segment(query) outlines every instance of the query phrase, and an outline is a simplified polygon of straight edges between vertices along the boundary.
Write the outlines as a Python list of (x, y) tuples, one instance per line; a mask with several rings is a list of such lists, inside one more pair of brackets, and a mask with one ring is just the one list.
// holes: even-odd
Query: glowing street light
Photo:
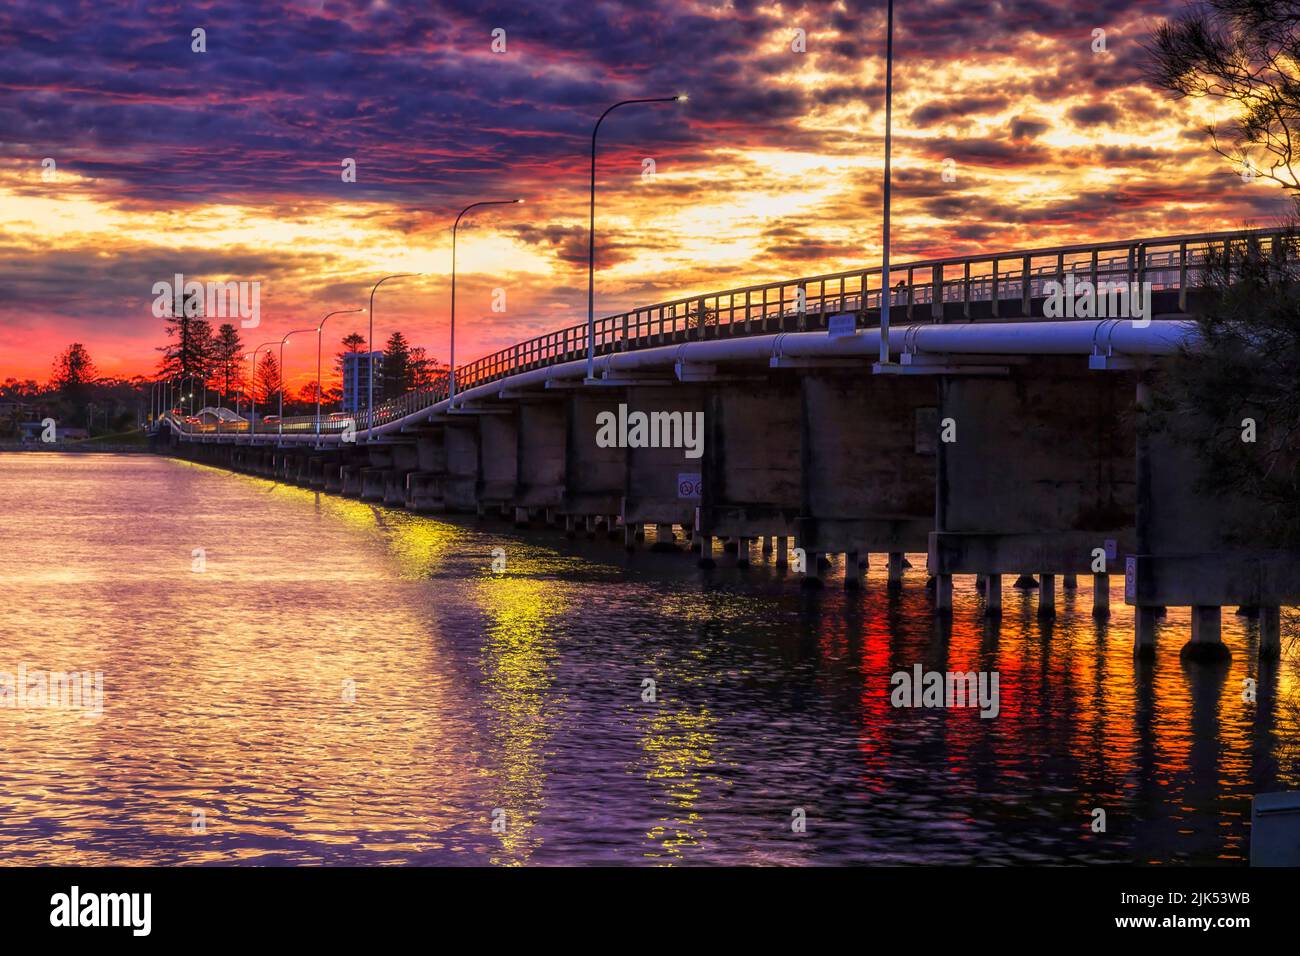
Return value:
[(483, 206), (510, 204), (521, 204), (525, 201), (521, 198), (510, 200), (480, 201), (471, 204), (461, 211), (456, 218), (453, 228), (453, 251), (451, 278), (450, 350), (449, 365), (449, 404), (454, 399), (456, 391), (455, 367), (455, 335), (456, 271), (456, 241), (458, 227), (462, 217), (472, 209)]
[(594, 306), (595, 209), (596, 181), (596, 153), (597, 135), (601, 124), (606, 116), (614, 110), (624, 105), (678, 102), (686, 102), (688, 97), (685, 93), (669, 97), (645, 98), (624, 100), (614, 104), (605, 110), (595, 124), (592, 135), (590, 175), (589, 260), (588, 319), (587, 327), (588, 355), (586, 378), (590, 382), (594, 377), (595, 341)]

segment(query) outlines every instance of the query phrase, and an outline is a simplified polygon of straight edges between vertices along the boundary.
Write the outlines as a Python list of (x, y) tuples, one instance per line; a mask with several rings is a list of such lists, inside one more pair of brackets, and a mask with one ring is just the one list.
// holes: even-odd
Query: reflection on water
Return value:
[[(1257, 624), (1225, 610), (1225, 639), (1235, 654), (1226, 671), (1183, 665), (1176, 653), (1188, 630), (1187, 611), (1171, 608), (1155, 662), (1136, 663), (1118, 577), (1110, 623), (1093, 621), (1088, 581), (1058, 598), (1059, 619), (1039, 622), (1035, 595), (1007, 588), (1002, 622), (984, 622), (971, 580), (958, 579), (952, 621), (934, 621), (918, 555), (901, 592), (886, 591), (883, 566), (872, 566), (862, 593), (804, 591), (755, 552), (753, 568), (700, 571), (684, 556), (626, 553), (610, 542), (566, 542), (553, 531), (518, 535), (488, 522), (435, 520), (194, 465), (142, 456), (0, 455), (1, 673), (27, 669), (103, 671), (105, 712), (98, 719), (70, 710), (0, 707), (0, 863), (424, 863), (533, 864), (1238, 862), (1248, 855), (1250, 794), (1300, 787), (1296, 654), (1289, 647), (1281, 665), (1257, 664)], [(897, 709), (890, 704), (891, 674), (921, 664), (925, 670), (1000, 672), (1000, 716), (988, 721), (969, 709)], [(1106, 833), (1090, 830), (1096, 808), (1106, 810)], [(506, 568), (492, 570), (492, 549), (504, 548)], [(1246, 679), (1256, 681), (1256, 700), (1243, 700)], [(207, 569), (192, 571), (199, 548)]]

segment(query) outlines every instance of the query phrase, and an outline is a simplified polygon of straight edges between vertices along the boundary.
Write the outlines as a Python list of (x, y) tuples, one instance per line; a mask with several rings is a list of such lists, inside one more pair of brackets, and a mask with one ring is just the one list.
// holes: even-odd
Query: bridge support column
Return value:
[(776, 550), (775, 563), (776, 567), (784, 569), (789, 567), (789, 536), (783, 535), (774, 536), (774, 542)]
[(766, 557), (772, 554), (774, 550), (775, 537), (766, 534), (761, 536), (761, 554)]
[(1190, 640), (1182, 647), (1181, 656), (1199, 660), (1225, 660), (1230, 658), (1230, 653), (1222, 641), (1221, 628), (1221, 610), (1220, 606), (1202, 605), (1191, 607), (1191, 631)]
[(446, 510), (461, 513), (476, 513), (480, 509), (477, 494), (479, 467), (479, 431), (476, 423), (472, 420), (463, 422), (448, 422), (444, 429), (446, 471), (443, 486), (443, 497)]
[(625, 522), (623, 529), (623, 540), (625, 550), (632, 552), (636, 551), (637, 535), (636, 525)]
[(713, 546), (714, 540), (712, 536), (707, 534), (698, 534), (700, 550), (700, 556), (698, 560), (698, 565), (703, 568), (711, 568), (715, 566), (715, 561), (713, 557)]
[(391, 469), (372, 467), (363, 467), (360, 472), (360, 500), (371, 502), (380, 502), (384, 501), (386, 482)]
[(690, 510), (684, 519), (697, 521), (699, 529), (718, 537), (763, 538), (762, 554), (770, 554), (769, 536), (795, 534), (801, 506), (802, 411), (799, 379), (780, 373), (765, 373), (765, 381), (717, 382), (702, 397), (705, 438), (700, 459), (682, 460), (675, 472), (682, 476), (698, 472), (701, 477), (699, 499), (683, 501)]
[(936, 612), (943, 613), (951, 613), (953, 606), (953, 585), (952, 576), (948, 574), (938, 574), (934, 576), (935, 589), (934, 594), (934, 604)]
[(1039, 575), (1039, 594), (1038, 617), (1056, 617), (1055, 590), (1055, 581), (1056, 575), (1044, 573)]
[(516, 506), (514, 509), (514, 526), (519, 529), (525, 529), (529, 527), (530, 523), (530, 510), (526, 507)]
[(343, 487), (343, 464), (338, 461), (331, 461), (324, 466), (324, 490), (328, 493), (341, 494)]
[(810, 569), (813, 553), (898, 552), (924, 549), (935, 524), (935, 433), (936, 379), (926, 376), (874, 376), (855, 370), (813, 368), (802, 375), (801, 430), (801, 506), (797, 522), (798, 544), (808, 552)]
[(752, 540), (748, 537), (738, 537), (736, 540), (737, 545), (736, 558), (736, 566), (740, 568), (748, 568), (750, 565), (750, 551), (752, 544)]
[(406, 475), (406, 490), (405, 505), (410, 511), (427, 513), (442, 512), (444, 508), (442, 490), (442, 472), (420, 470), (411, 472)]
[(1279, 606), (1267, 606), (1260, 608), (1259, 621), (1259, 657), (1264, 660), (1276, 659), (1280, 656), (1281, 646), (1281, 631), (1280, 610)]
[(995, 616), (1001, 614), (1003, 605), (1002, 598), (1002, 575), (997, 573), (986, 574), (985, 589), (985, 614)]
[(385, 476), (383, 502), (386, 505), (400, 507), (405, 505), (406, 497), (406, 473), (392, 468)]
[(846, 590), (858, 590), (861, 586), (861, 572), (859, 551), (852, 551), (845, 554), (844, 586)]
[(1134, 629), (1135, 633), (1134, 648), (1135, 656), (1146, 658), (1154, 657), (1156, 646), (1156, 634), (1158, 618), (1155, 608), (1147, 606), (1135, 606), (1134, 611)]
[(904, 556), (902, 552), (894, 551), (890, 551), (887, 557), (887, 581), (892, 585), (897, 585), (902, 582), (904, 570)]
[(1062, 575), (1062, 586), (1063, 590), (1076, 590), (1078, 586), (1077, 574), (1073, 573), (1067, 573)]
[(341, 492), (343, 496), (358, 498), (362, 495), (362, 465), (343, 465), (340, 470), (342, 483)]
[(655, 524), (656, 536), (656, 540), (652, 548), (653, 551), (676, 551), (677, 548), (674, 537), (673, 524), (659, 522)]
[(1106, 618), (1110, 616), (1110, 580), (1108, 574), (1100, 573), (1093, 573), (1093, 616), (1099, 618)]

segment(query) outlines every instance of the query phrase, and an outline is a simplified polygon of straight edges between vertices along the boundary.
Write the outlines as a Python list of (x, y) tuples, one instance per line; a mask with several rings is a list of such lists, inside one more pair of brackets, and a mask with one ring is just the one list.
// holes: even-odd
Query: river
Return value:
[[(844, 593), (833, 570), (826, 590), (808, 591), (756, 553), (753, 567), (699, 570), (686, 554), (625, 553), (619, 541), (567, 541), (558, 530), (515, 531), (502, 521), (423, 517), (175, 460), (145, 455), (0, 454), (0, 672), (72, 671), (102, 674), (102, 708), (0, 707), (0, 864), (548, 864), (1245, 863), (1252, 793), (1300, 787), (1297, 651), (1260, 670), (1255, 624), (1224, 609), (1224, 637), (1234, 656), (1226, 671), (1180, 663), (1188, 611), (1170, 608), (1153, 664), (1132, 659), (1132, 617), (1116, 576), (1109, 623), (1093, 620), (1089, 579), (1058, 598), (1058, 619), (1040, 623), (1034, 595), (1007, 588), (1001, 623), (984, 622), (971, 578), (957, 578), (951, 623), (933, 621), (920, 554), (899, 592), (887, 591), (882, 556), (874, 555), (861, 592)], [(984, 719), (976, 709), (892, 707), (892, 674), (924, 670), (998, 672), (998, 716)]]

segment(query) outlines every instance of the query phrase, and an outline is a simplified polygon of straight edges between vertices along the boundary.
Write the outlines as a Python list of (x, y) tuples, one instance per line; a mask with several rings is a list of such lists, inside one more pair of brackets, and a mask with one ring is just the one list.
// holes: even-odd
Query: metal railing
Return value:
[[(901, 277), (890, 293), (891, 312), (900, 323), (947, 322), (947, 305), (960, 304), (960, 319), (973, 322), (976, 303), (989, 303), (978, 319), (995, 320), (1006, 318), (1034, 321), (1030, 302), (1045, 295), (1048, 282), (1063, 282), (1069, 275), (1094, 282), (1150, 283), (1151, 291), (1177, 291), (1179, 311), (1187, 309), (1187, 295), (1211, 252), (1247, 242), (1270, 248), (1272, 255), (1295, 258), (1294, 239), (1282, 229), (1194, 234), (923, 260), (891, 267), (891, 274)], [(864, 320), (881, 305), (880, 268), (876, 266), (830, 274), (773, 282), (657, 303), (595, 320), (595, 354), (601, 355), (699, 340), (824, 328), (826, 315), (855, 312)], [(458, 392), (531, 370), (584, 358), (588, 352), (587, 325), (579, 324), (527, 339), (456, 369)], [(412, 392), (375, 406), (373, 418), (364, 410), (345, 416), (334, 413), (320, 422), (323, 437), (353, 428), (359, 433), (403, 418), (448, 398), (446, 385)], [(315, 432), (315, 415), (283, 419), (285, 434)], [(256, 434), (278, 433), (282, 423), (258, 421)], [(184, 423), (185, 433), (216, 432), (216, 426)], [(248, 422), (239, 427), (222, 424), (222, 435), (246, 433)]]

